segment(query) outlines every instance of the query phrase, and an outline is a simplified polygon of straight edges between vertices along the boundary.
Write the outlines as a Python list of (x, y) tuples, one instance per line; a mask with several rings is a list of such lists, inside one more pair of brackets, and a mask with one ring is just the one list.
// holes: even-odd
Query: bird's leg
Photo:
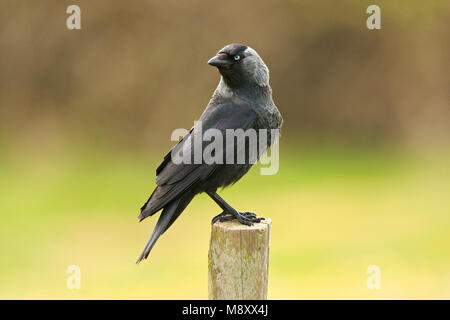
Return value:
[(213, 225), (217, 221), (228, 221), (236, 219), (242, 224), (249, 225), (250, 227), (254, 223), (260, 222), (260, 221), (265, 219), (261, 217), (257, 217), (256, 213), (248, 212), (239, 212), (232, 207), (222, 198), (214, 191), (208, 191), (207, 193), (224, 211), (218, 215), (213, 218), (212, 223)]

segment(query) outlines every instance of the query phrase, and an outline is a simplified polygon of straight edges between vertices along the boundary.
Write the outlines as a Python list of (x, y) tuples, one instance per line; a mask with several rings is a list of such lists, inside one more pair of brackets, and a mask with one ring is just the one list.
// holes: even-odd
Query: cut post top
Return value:
[(264, 218), (266, 219), (259, 222), (260, 223), (255, 223), (251, 226), (249, 226), (242, 224), (236, 220), (221, 222), (220, 221), (216, 222), (213, 226), (215, 228), (225, 229), (229, 231), (245, 231), (256, 230), (263, 231), (268, 228), (271, 224), (271, 219), (269, 218)]

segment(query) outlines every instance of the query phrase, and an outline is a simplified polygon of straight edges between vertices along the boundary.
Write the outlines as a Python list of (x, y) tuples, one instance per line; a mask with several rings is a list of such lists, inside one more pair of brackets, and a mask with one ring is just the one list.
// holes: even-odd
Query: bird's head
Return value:
[(255, 50), (243, 44), (230, 44), (222, 49), (213, 57), (208, 62), (208, 64), (217, 67), (227, 85), (231, 87), (238, 87), (247, 84), (255, 84), (259, 86), (269, 86), (269, 72), (267, 67), (261, 58)]

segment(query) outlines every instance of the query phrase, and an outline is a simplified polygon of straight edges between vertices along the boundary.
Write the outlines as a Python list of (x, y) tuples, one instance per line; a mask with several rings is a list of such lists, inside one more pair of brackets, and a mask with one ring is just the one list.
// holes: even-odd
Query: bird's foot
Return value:
[(212, 219), (212, 224), (213, 224), (218, 221), (222, 222), (229, 221), (236, 219), (242, 224), (246, 225), (251, 226), (255, 223), (258, 223), (265, 219), (262, 217), (258, 217), (255, 213), (251, 212), (241, 212), (235, 211), (231, 213), (225, 211), (220, 214), (216, 216)]
[(221, 213), (212, 218), (211, 224), (213, 224), (218, 221), (223, 222), (228, 221), (230, 221), (236, 218), (231, 214), (228, 213), (224, 211), (224, 212)]
[(260, 217), (258, 217), (256, 213), (250, 212), (237, 212), (236, 210), (237, 215), (236, 219), (242, 224), (243, 224), (251, 226), (255, 223), (259, 223), (261, 221), (265, 219), (266, 218)]

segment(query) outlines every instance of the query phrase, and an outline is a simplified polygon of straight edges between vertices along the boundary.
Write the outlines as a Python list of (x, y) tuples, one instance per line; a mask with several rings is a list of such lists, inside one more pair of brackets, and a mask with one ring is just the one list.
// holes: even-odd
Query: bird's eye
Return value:
[(234, 55), (233, 59), (236, 61), (240, 60), (241, 58), (241, 56), (239, 55)]

